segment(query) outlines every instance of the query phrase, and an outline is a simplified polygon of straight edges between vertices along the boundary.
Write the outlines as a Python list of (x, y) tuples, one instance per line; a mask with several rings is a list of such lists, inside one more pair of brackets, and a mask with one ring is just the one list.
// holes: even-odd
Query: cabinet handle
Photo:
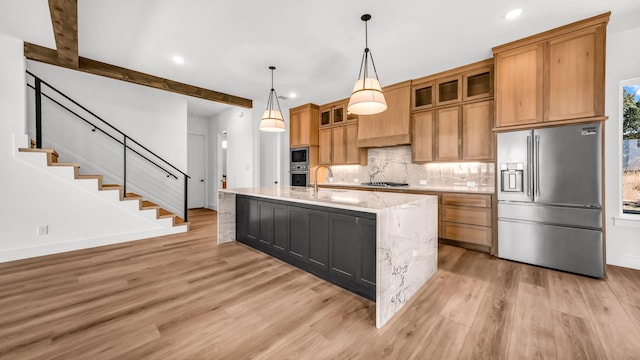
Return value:
[(532, 169), (531, 146), (532, 148), (531, 140), (531, 136), (527, 136), (527, 196), (531, 196), (532, 176)]
[(536, 196), (540, 197), (540, 177), (539, 156), (539, 148), (540, 136), (536, 134), (535, 139), (535, 173), (536, 177), (535, 188)]

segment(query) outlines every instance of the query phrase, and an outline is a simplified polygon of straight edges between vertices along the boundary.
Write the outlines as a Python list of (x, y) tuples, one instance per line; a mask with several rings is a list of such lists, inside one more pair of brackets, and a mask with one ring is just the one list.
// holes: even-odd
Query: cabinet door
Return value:
[(412, 99), (411, 104), (414, 111), (433, 107), (434, 103), (434, 81), (430, 81), (424, 83), (412, 85)]
[(501, 127), (536, 123), (542, 121), (543, 82), (543, 44), (534, 44), (496, 54), (495, 61), (496, 83), (495, 87), (496, 99), (496, 126)]
[(273, 204), (269, 202), (258, 201), (259, 230), (258, 242), (265, 246), (269, 247), (273, 243), (274, 229), (274, 211)]
[(433, 144), (435, 120), (433, 111), (424, 112), (413, 114), (412, 151), (412, 158), (413, 162), (425, 162), (434, 160)]
[(302, 129), (306, 126), (302, 120), (302, 111), (290, 111), (290, 147), (297, 147), (305, 145), (305, 139), (307, 143), (309, 140), (304, 138), (304, 134), (305, 130), (308, 134), (308, 129)]
[(460, 75), (448, 77), (436, 80), (436, 105), (441, 106), (455, 103), (461, 101), (462, 97), (462, 79)]
[(258, 204), (256, 199), (238, 196), (236, 198), (236, 211), (237, 221), (236, 238), (237, 240), (246, 244), (255, 246), (258, 242), (259, 221)]
[(410, 144), (411, 140), (410, 133), (410, 104), (411, 90), (410, 81), (402, 84), (396, 85), (383, 89), (388, 108), (384, 112), (373, 115), (365, 115), (359, 116), (358, 138), (357, 147), (378, 147)]
[(288, 208), (286, 205), (274, 204), (273, 209), (273, 234), (272, 247), (274, 251), (285, 253), (287, 249), (289, 239), (288, 236), (289, 229), (288, 216), (289, 218)]
[(332, 128), (323, 128), (319, 130), (319, 147), (318, 152), (319, 150), (318, 158), (319, 164), (324, 165), (331, 165), (332, 161)]
[(460, 107), (451, 107), (437, 110), (436, 125), (436, 152), (437, 156), (436, 160), (459, 160), (460, 130), (459, 122), (460, 118)]
[(330, 262), (329, 271), (341, 277), (345, 277), (355, 281), (357, 269), (361, 266), (358, 262), (359, 258), (359, 227), (356, 221), (357, 217), (333, 213), (329, 215), (329, 240)]
[(493, 101), (487, 101), (463, 106), (462, 144), (463, 160), (490, 160), (494, 158), (494, 135), (492, 130), (494, 121), (494, 105)]
[(309, 218), (307, 214), (307, 210), (303, 208), (289, 206), (289, 241), (288, 252), (290, 256), (301, 261), (308, 259), (309, 253)]
[(545, 66), (549, 68), (545, 73), (545, 121), (552, 121), (598, 116), (604, 115), (604, 89), (605, 33), (604, 26), (589, 28), (556, 38), (551, 39), (548, 43), (548, 50), (545, 54)]
[(493, 66), (487, 66), (463, 74), (463, 101), (470, 101), (494, 96), (493, 95), (493, 86), (494, 82), (493, 75)]
[(309, 229), (309, 248), (308, 259), (311, 265), (317, 268), (327, 271), (328, 269), (328, 237), (329, 239), (328, 213), (326, 212), (307, 209)]
[(341, 125), (345, 123), (346, 117), (346, 105), (337, 105), (339, 106), (334, 106), (332, 109), (332, 124), (335, 125)]
[(345, 126), (345, 150), (346, 154), (345, 163), (348, 164), (361, 164), (361, 155), (362, 149), (357, 147), (357, 143), (358, 123)]
[(331, 106), (321, 106), (319, 109), (320, 118), (319, 119), (319, 126), (320, 128), (324, 127), (328, 127), (331, 126), (331, 110), (332, 110)]
[(346, 135), (345, 126), (340, 126), (332, 128), (332, 164), (337, 165), (346, 164), (346, 146), (345, 148)]

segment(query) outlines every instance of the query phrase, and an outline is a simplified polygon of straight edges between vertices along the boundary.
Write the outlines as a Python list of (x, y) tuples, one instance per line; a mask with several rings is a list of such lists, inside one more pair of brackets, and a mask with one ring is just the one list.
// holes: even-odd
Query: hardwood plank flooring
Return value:
[(395, 359), (640, 359), (640, 271), (609, 266), (607, 280), (598, 280), (498, 259), (482, 253), (446, 245), (439, 246), (439, 271), (383, 329), (375, 329), (375, 304), (241, 244), (216, 245), (216, 213), (208, 210), (190, 211), (191, 232), (0, 264), (0, 359)]

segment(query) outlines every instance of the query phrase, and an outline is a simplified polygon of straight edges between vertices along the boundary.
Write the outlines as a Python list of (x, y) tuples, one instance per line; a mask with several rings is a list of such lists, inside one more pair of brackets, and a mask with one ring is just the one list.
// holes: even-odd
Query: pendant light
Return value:
[[(285, 131), (285, 125), (281, 110), (276, 92), (273, 85), (273, 71), (276, 69), (275, 66), (268, 66), (271, 71), (271, 88), (267, 104), (267, 108), (263, 114), (262, 120), (261, 120), (259, 128), (261, 131), (272, 132), (281, 132)], [(277, 109), (273, 107), (277, 104)]]
[[(368, 46), (368, 36), (367, 23), (371, 18), (371, 14), (365, 14), (361, 16), (361, 20), (365, 22), (365, 46), (358, 78), (355, 84), (348, 104), (347, 111), (354, 114), (361, 115), (370, 115), (379, 113), (386, 110), (387, 106), (380, 84), (372, 55)], [(369, 57), (370, 59), (375, 77), (369, 77)]]

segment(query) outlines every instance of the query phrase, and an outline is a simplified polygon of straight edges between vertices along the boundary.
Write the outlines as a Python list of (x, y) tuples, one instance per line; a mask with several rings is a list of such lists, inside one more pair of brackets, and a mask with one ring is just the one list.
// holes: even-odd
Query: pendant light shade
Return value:
[[(360, 68), (358, 79), (355, 84), (348, 104), (347, 111), (354, 114), (361, 115), (370, 115), (379, 113), (384, 111), (388, 108), (384, 97), (378, 77), (373, 57), (368, 46), (368, 37), (367, 22), (371, 19), (371, 15), (365, 14), (360, 19), (365, 22), (365, 47)], [(369, 77), (369, 59), (373, 70), (374, 77)]]
[[(271, 71), (271, 88), (267, 104), (267, 108), (264, 112), (259, 128), (261, 131), (272, 132), (281, 132), (285, 131), (285, 125), (278, 99), (277, 94), (274, 88), (273, 83), (273, 72), (276, 68), (273, 66), (268, 67)], [(277, 105), (277, 109), (273, 107)]]

